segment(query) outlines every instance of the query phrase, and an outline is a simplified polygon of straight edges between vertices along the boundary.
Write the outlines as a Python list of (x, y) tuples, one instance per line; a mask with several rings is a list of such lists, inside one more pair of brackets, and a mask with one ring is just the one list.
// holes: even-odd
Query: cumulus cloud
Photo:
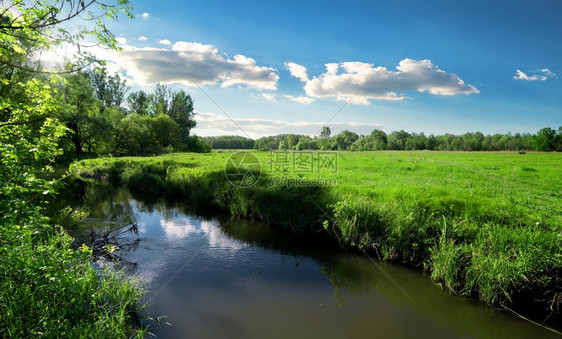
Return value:
[(289, 71), (291, 75), (299, 79), (304, 82), (310, 81), (309, 80), (307, 72), (307, 69), (303, 66), (295, 63), (289, 62), (290, 63), (285, 63), (285, 65)]
[(317, 98), (332, 98), (357, 104), (368, 105), (370, 99), (395, 100), (402, 100), (409, 97), (397, 93), (407, 91), (429, 92), (434, 95), (454, 95), (479, 93), (478, 89), (472, 85), (467, 84), (455, 74), (450, 74), (440, 69), (429, 60), (421, 60), (405, 59), (400, 62), (395, 71), (389, 70), (385, 67), (373, 67), (373, 64), (361, 62), (353, 62), (331, 63), (325, 64), (326, 72), (309, 80), (304, 67), (294, 63), (286, 64), (291, 74), (305, 82), (304, 89), (308, 97)]
[(315, 102), (316, 99), (310, 97), (302, 96), (295, 97), (295, 96), (288, 95), (284, 95), (284, 97), (292, 101), (297, 102), (303, 104), (309, 104)]
[(179, 41), (172, 45), (170, 49), (163, 49), (151, 47), (136, 47), (125, 44), (122, 51), (109, 53), (105, 51), (101, 56), (113, 63), (115, 67), (121, 69), (133, 83), (143, 86), (159, 83), (167, 84), (178, 83), (190, 86), (195, 86), (184, 73), (188, 75), (199, 85), (207, 85), (220, 84), (223, 88), (235, 85), (242, 85), (258, 89), (276, 90), (279, 77), (276, 69), (258, 65), (254, 59), (243, 55), (235, 55), (230, 58), (220, 54), (215, 46), (192, 42)]
[(534, 74), (530, 75), (529, 75), (522, 71), (518, 69), (516, 70), (516, 74), (513, 78), (516, 80), (537, 81), (545, 81), (549, 78), (557, 77), (556, 76), (556, 74), (552, 72), (552, 71), (546, 68), (532, 72)]
[(275, 94), (267, 93), (262, 93), (259, 95), (267, 101), (273, 102), (277, 101), (276, 100)]
[[(286, 133), (300, 134), (313, 136), (325, 125), (325, 121), (320, 122), (298, 121), (287, 121), (264, 119), (243, 118), (239, 119), (235, 119), (235, 125), (228, 117), (221, 115), (217, 115), (213, 113), (198, 113), (196, 118), (197, 120), (197, 125), (193, 130), (195, 134), (202, 136), (231, 135), (239, 135), (246, 136), (244, 132), (252, 138), (258, 138), (264, 136)], [(350, 130), (360, 134), (369, 134), (375, 129), (381, 129), (383, 125), (375, 123), (347, 122), (331, 122), (329, 126), (334, 135), (344, 130)], [(236, 125), (237, 124), (242, 128), (244, 133)]]
[(159, 40), (158, 43), (164, 45), (171, 45), (171, 41), (167, 39), (161, 39), (163, 40)]
[(143, 36), (139, 36), (138, 39), (140, 41), (146, 41), (147, 39), (147, 37)]
[(150, 15), (149, 13), (145, 12), (141, 14), (142, 19), (148, 19)]

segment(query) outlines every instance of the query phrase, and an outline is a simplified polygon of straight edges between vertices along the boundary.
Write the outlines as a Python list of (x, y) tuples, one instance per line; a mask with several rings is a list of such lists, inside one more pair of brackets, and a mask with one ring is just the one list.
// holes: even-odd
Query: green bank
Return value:
[[(219, 151), (205, 154), (172, 154), (154, 157), (102, 158), (75, 163), (70, 170), (83, 179), (109, 180), (126, 185), (134, 192), (155, 195), (164, 195), (182, 200), (193, 208), (225, 211), (240, 217), (258, 219), (293, 232), (314, 233), (330, 233), (344, 248), (368, 252), (382, 259), (425, 269), (437, 284), (455, 293), (479, 299), (489, 304), (523, 311), (528, 314), (559, 317), (562, 298), (562, 203), (561, 154), (551, 153), (477, 152), (337, 152), (251, 152), (258, 160), (228, 160), (238, 151)], [(237, 181), (231, 174), (242, 168), (250, 169), (256, 182)]]

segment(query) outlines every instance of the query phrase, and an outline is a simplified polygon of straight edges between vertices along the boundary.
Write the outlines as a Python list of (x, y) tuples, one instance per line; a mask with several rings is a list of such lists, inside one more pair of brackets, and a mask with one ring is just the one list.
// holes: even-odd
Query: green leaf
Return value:
[(25, 55), (26, 53), (26, 51), (18, 45), (14, 45), (13, 48), (14, 51), (19, 54)]

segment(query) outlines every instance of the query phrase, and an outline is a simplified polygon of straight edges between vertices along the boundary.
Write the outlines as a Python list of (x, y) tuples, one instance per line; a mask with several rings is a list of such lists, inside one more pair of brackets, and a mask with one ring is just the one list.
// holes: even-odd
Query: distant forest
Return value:
[(293, 134), (282, 134), (260, 138), (256, 140), (239, 136), (202, 137), (203, 141), (213, 149), (248, 149), (279, 150), (339, 150), (362, 151), (387, 150), (428, 150), (451, 151), (551, 151), (562, 152), (562, 125), (557, 131), (549, 127), (545, 127), (534, 134), (525, 133), (485, 135), (479, 132), (456, 135), (450, 134), (438, 135), (419, 133), (409, 133), (402, 130), (388, 134), (381, 130), (376, 129), (369, 135), (360, 135), (346, 130), (332, 136), (329, 127), (324, 127), (319, 136), (315, 137)]

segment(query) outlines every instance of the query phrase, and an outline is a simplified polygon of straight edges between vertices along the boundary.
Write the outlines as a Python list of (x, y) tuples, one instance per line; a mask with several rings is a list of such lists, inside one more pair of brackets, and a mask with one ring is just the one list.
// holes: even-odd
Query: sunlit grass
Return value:
[(0, 281), (0, 337), (12, 338), (37, 337), (107, 338), (144, 337), (139, 318), (139, 302), (142, 291), (139, 285), (122, 274), (94, 268), (90, 262), (90, 256), (87, 249), (75, 251), (71, 246), (72, 240), (64, 231), (45, 225), (27, 225), (21, 228), (3, 228), (0, 233), (1, 252), (0, 263), (1, 272)]

